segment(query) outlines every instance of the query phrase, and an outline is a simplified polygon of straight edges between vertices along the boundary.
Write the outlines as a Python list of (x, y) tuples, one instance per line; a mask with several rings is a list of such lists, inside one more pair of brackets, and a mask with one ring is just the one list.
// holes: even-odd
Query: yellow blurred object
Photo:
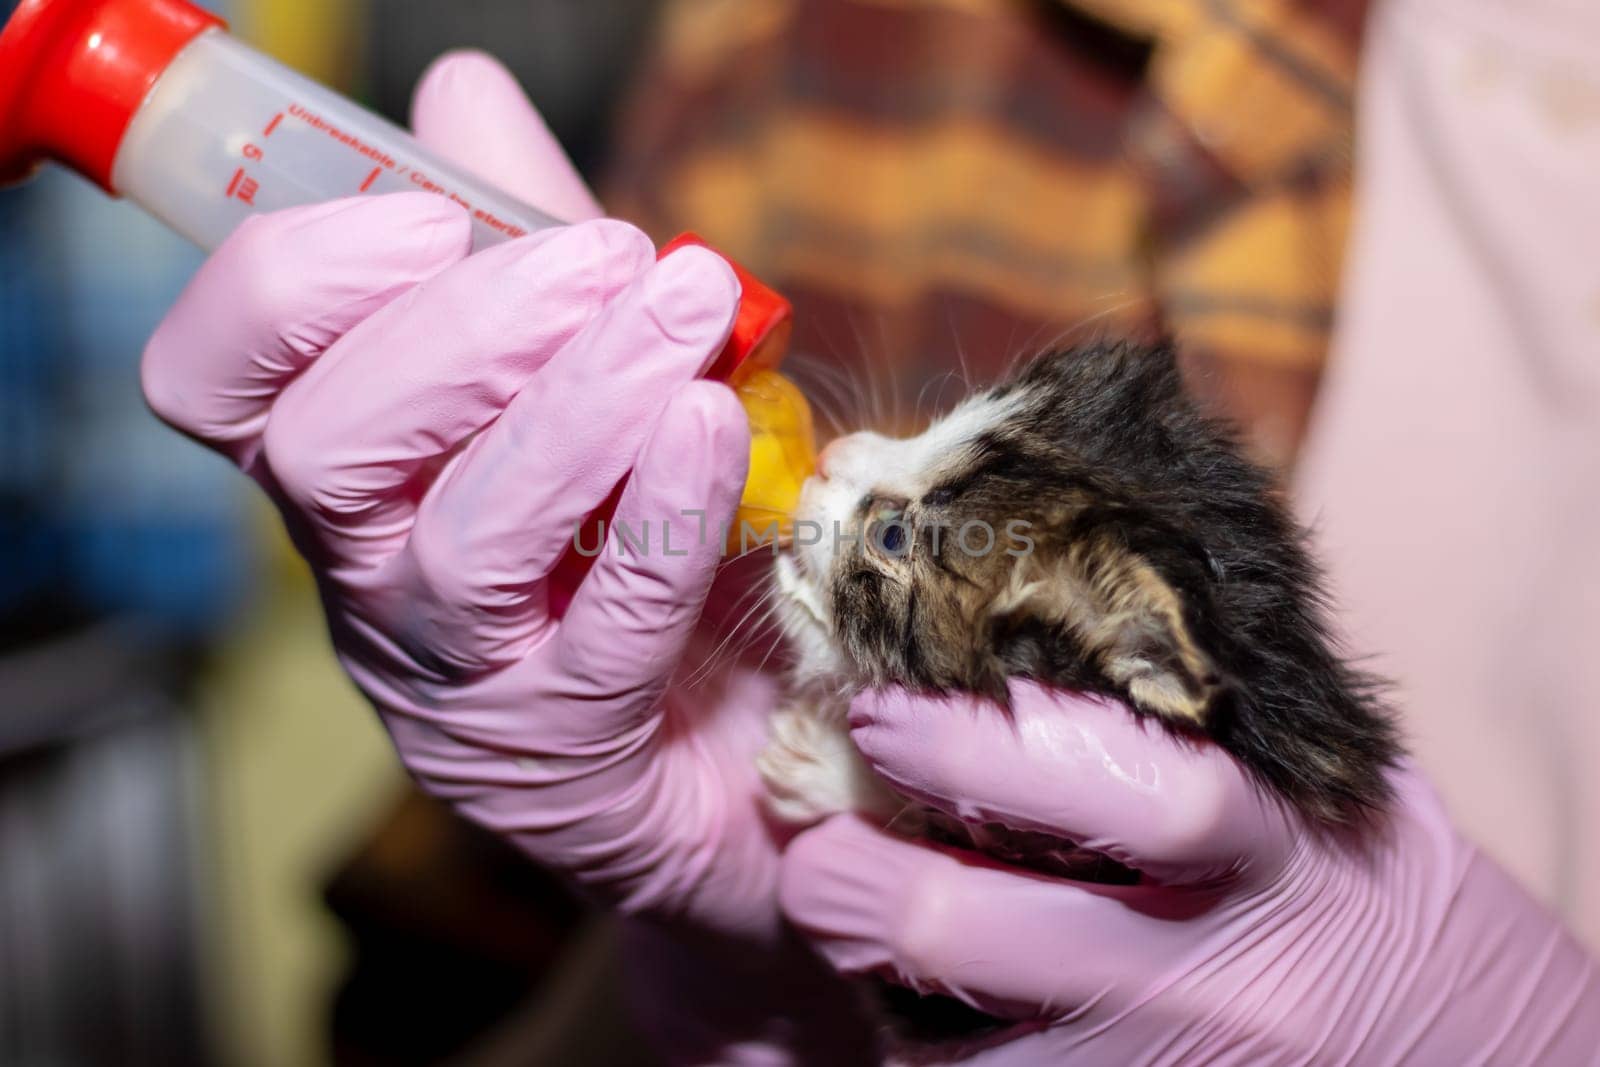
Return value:
[(812, 418), (806, 398), (794, 384), (776, 371), (765, 369), (754, 372), (736, 386), (736, 392), (747, 413), (751, 429), (750, 464), (745, 489), (727, 540), (731, 549), (738, 550), (742, 530), (749, 529), (757, 539), (773, 528), (781, 539), (789, 536), (803, 481), (814, 471), (816, 451)]
[(329, 911), (320, 893), (332, 870), (356, 849), (405, 784), (384, 729), (333, 656), (312, 577), (291, 546), (270, 506), (261, 499), (256, 506), (264, 541), (258, 554), (269, 563), (250, 617), (222, 636), (197, 693), (209, 785), (205, 820), (211, 831), (209, 846), (207, 1008), (220, 1062), (235, 1067), (318, 1067), (331, 1062), (327, 1015), (350, 964), (350, 934)]
[(223, 13), (230, 13), (233, 32), (266, 54), (334, 88), (349, 92), (363, 85), (365, 77), (363, 44), (369, 40), (372, 30), (364, 0), (238, 0), (224, 7)]

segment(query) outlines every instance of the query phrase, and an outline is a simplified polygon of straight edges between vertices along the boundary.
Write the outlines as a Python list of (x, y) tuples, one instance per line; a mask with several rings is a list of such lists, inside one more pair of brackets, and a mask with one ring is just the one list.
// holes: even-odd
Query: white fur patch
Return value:
[(756, 763), (767, 789), (769, 807), (778, 818), (795, 825), (808, 825), (830, 815), (852, 811), (878, 813), (890, 818), (901, 803), (871, 772), (849, 738), (843, 701), (818, 704), (796, 704), (781, 709), (772, 717), (770, 740)]

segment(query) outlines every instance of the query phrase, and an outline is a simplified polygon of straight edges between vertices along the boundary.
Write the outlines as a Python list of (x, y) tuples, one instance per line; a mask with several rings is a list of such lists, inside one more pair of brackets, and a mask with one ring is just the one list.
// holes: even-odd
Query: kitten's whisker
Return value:
[[(782, 644), (782, 631), (776, 629), (770, 634), (768, 647), (755, 669), (758, 674), (764, 672), (773, 655), (778, 651)], [(775, 598), (769, 605), (767, 614), (759, 621), (758, 626), (764, 628), (770, 625), (779, 605)]]
[(782, 631), (781, 626), (777, 621), (777, 616), (782, 604), (782, 595), (775, 595), (768, 598), (760, 614), (748, 626), (749, 638), (739, 652), (740, 659), (759, 641), (765, 640), (769, 646), (754, 670), (758, 673), (763, 672), (772, 656), (781, 646)]
[[(800, 369), (813, 375), (841, 401), (840, 416), (837, 421), (840, 432), (850, 432), (866, 423), (868, 413), (865, 406), (869, 392), (862, 380), (861, 360), (844, 360), (826, 335), (824, 341), (834, 353), (834, 361), (827, 361), (815, 356), (789, 362), (791, 369)], [(854, 418), (845, 417), (852, 414)]]
[(814, 360), (792, 360), (786, 369), (789, 375), (807, 396), (814, 411), (830, 424), (831, 436), (836, 436), (847, 432), (853, 421), (847, 418), (847, 409), (858, 406), (859, 395), (851, 390), (842, 373), (836, 368), (829, 367)]
[[(726, 556), (723, 561), (724, 566), (744, 559), (758, 552), (771, 552), (776, 556), (777, 552), (787, 548), (792, 544), (793, 538), (792, 532), (781, 532), (775, 540), (769, 540), (759, 537), (747, 545), (743, 544), (740, 551), (731, 556)], [(757, 530), (758, 535), (763, 531)]]
[[(919, 425), (923, 425), (922, 411), (928, 390), (936, 385), (938, 390), (934, 397), (933, 412), (937, 413), (942, 405), (942, 397), (945, 386), (955, 377), (957, 371), (949, 370), (928, 380), (919, 391), (913, 416), (917, 420)], [(931, 413), (928, 422), (934, 421)]]
[(864, 372), (866, 388), (865, 394), (870, 404), (870, 421), (864, 426), (877, 430), (898, 429), (892, 421), (895, 413), (890, 411), (885, 402), (883, 377), (885, 372), (892, 373), (894, 367), (885, 365), (886, 352), (876, 356), (870, 350), (857, 323), (853, 312), (847, 312), (846, 319), (857, 344), (858, 356), (852, 365), (859, 368)]
[(807, 397), (813, 416), (813, 425), (819, 429), (824, 429), (823, 438), (827, 439), (837, 435), (838, 429), (842, 422), (837, 399), (825, 392), (802, 385), (801, 390)]
[[(1099, 311), (1080, 319), (1067, 333), (1082, 331), (1108, 317), (1119, 313), (1142, 302), (1144, 298), (1140, 296), (1130, 296), (1125, 299), (1111, 304)], [(1057, 343), (1066, 339), (1064, 335)]]
[[(1006, 369), (1006, 377), (1012, 376), (1020, 365), (1065, 345), (1070, 337), (1087, 329), (1102, 320), (1143, 302), (1144, 297), (1135, 295), (1110, 304), (1101, 310), (1085, 316), (1063, 327), (1042, 343), (1034, 344), (1035, 340), (1044, 327), (1036, 329), (1024, 346), (1013, 353)], [(1107, 294), (1108, 298), (1119, 294)]]
[(756, 613), (770, 604), (778, 592), (775, 587), (769, 587), (755, 604), (750, 607), (738, 621), (731, 626), (726, 634), (688, 677), (681, 684), (686, 688), (692, 687), (710, 675), (714, 669), (724, 661), (723, 653), (735, 638), (743, 635), (746, 622)]
[(1019, 365), (1034, 352), (1040, 349), (1034, 344), (1049, 324), (1041, 321), (1018, 346), (1012, 347), (1008, 345), (1008, 350), (1004, 361), (1003, 378), (1012, 378), (1016, 373)]
[(846, 319), (855, 341), (860, 364), (866, 368), (873, 388), (874, 415), (880, 426), (886, 414), (883, 408), (882, 399), (877, 388), (877, 376), (871, 372), (878, 370), (880, 361), (874, 357), (862, 334), (854, 311), (847, 311)]
[(964, 348), (954, 318), (954, 311), (952, 306), (947, 302), (945, 306), (948, 329), (956, 352), (961, 379), (964, 387), (969, 394), (974, 388), (974, 382)]
[[(728, 627), (725, 618), (743, 610), (746, 617), (760, 606), (759, 597), (762, 592), (762, 586), (754, 585), (742, 594), (728, 609), (725, 617), (719, 624), (719, 629), (725, 628), (717, 642), (713, 647), (702, 659), (693, 677), (699, 677), (699, 670), (713, 661), (725, 646), (739, 634), (740, 623)], [(757, 601), (747, 607), (746, 601), (750, 600), (752, 593), (758, 597)]]
[(767, 587), (765, 583), (757, 581), (749, 584), (735, 599), (725, 614), (731, 614), (742, 609), (747, 602), (762, 595)]
[(919, 806), (914, 802), (906, 801), (901, 807), (887, 822), (883, 828), (889, 832), (896, 832), (896, 825), (908, 816), (919, 811)]
[[(1016, 350), (1015, 344), (1017, 331), (1019, 326), (1019, 320), (1013, 318), (1008, 333), (1006, 342), (1001, 350), (1002, 354), (1002, 380), (1009, 376), (1013, 369), (1011, 360)], [(1034, 333), (1037, 333), (1037, 326)]]
[(904, 404), (905, 391), (901, 375), (902, 365), (894, 346), (890, 342), (887, 330), (887, 317), (879, 308), (876, 313), (879, 343), (879, 358), (889, 370), (891, 397), (893, 406), (894, 430), (897, 434), (906, 431)]

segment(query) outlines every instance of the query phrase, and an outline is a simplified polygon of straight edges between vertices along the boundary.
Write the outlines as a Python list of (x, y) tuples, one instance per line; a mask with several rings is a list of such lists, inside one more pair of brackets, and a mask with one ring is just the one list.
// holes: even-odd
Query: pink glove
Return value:
[(598, 506), (633, 466), (617, 515), (633, 527), (692, 508), (727, 514), (740, 492), (748, 431), (731, 391), (693, 379), (723, 343), (737, 300), (737, 285), (719, 257), (691, 248), (655, 264), (651, 242), (626, 224), (603, 220), (543, 233), (467, 258), (467, 216), (445, 199), (421, 192), (292, 210), (247, 221), (205, 264), (151, 340), (143, 363), (146, 396), (164, 420), (231, 457), (270, 493), (318, 577), (340, 661), (379, 710), (407, 766), (432, 793), (630, 908), (681, 914), (764, 941), (774, 937), (772, 845), (755, 814), (749, 765), (761, 728), (753, 713), (770, 702), (760, 679), (739, 679), (732, 699), (701, 715), (688, 694), (666, 694), (668, 678), (683, 657), (720, 552), (713, 538), (680, 540), (686, 556), (602, 554), (559, 625), (546, 613), (546, 576), (571, 542), (575, 522)]
[[(748, 445), (746, 417), (728, 388), (694, 379), (722, 347), (737, 306), (738, 286), (725, 261), (693, 247), (657, 263), (649, 239), (625, 223), (599, 220), (535, 234), (467, 258), (468, 218), (445, 198), (418, 192), (293, 210), (249, 220), (207, 261), (149, 343), (143, 370), (148, 402), (167, 422), (232, 459), (270, 494), (317, 577), (339, 659), (379, 711), (407, 768), (426, 789), (626, 910), (656, 920), (631, 935), (653, 957), (651, 971), (724, 975), (704, 1003), (686, 1002), (672, 1037), (683, 1061), (788, 1063), (810, 1036), (783, 1030), (783, 1020), (810, 1010), (848, 1019), (841, 985), (787, 936), (776, 909), (777, 850), (762, 815), (754, 766), (774, 692), (771, 681), (730, 667), (689, 688), (670, 679), (701, 664), (697, 624), (722, 548), (685, 510), (703, 511), (712, 530), (732, 512), (743, 483)], [(587, 217), (598, 210), (510, 76), (484, 57), (461, 55), (435, 65), (417, 102), (419, 135), (523, 198)], [(615, 519), (653, 532), (647, 552), (622, 555), (612, 539), (559, 621), (547, 611), (548, 575), (571, 541), (575, 525), (626, 479)], [(661, 544), (662, 520), (674, 520), (671, 552)]]
[(1391, 825), (1362, 848), (1320, 839), (1252, 787), (1236, 764), (1211, 745), (1180, 742), (1109, 704), (1016, 684), (1012, 717), (981, 701), (920, 701), (897, 693), (863, 696), (852, 709), (853, 738), (875, 768), (903, 790), (964, 818), (1067, 836), (1146, 872), (1151, 884), (1117, 887), (1072, 883), (1004, 869), (981, 858), (896, 839), (852, 817), (839, 817), (797, 838), (786, 856), (780, 891), (785, 911), (843, 972), (877, 972), (921, 991), (945, 993), (1021, 1024), (1006, 1042), (970, 1052), (966, 1062), (1129, 1064), (1160, 1063), (1600, 1063), (1600, 980), (1593, 962), (1555, 921), (1452, 829), (1433, 791), (1409, 768), (1397, 773), (1398, 805)]

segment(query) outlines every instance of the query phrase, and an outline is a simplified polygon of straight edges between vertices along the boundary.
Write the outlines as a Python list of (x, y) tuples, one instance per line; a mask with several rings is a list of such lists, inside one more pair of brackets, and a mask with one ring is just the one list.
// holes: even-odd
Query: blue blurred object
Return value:
[(27, 261), (32, 245), (25, 232), (25, 193), (0, 193), (0, 560), (0, 616), (8, 606), (33, 598), (40, 590), (47, 574), (58, 569), (51, 561), (52, 543), (39, 513), (44, 503), (50, 426), (56, 424), (52, 366), (41, 354), (59, 350), (48, 316), (41, 313), (46, 283)]
[(86, 182), (49, 167), (29, 184), (0, 192), (0, 496), (5, 504), (0, 526), (0, 614), (17, 630), (19, 612), (77, 619), (122, 613), (141, 616), (181, 637), (201, 637), (237, 605), (250, 574), (243, 484), (226, 465), (159, 424), (144, 406), (138, 384), (138, 362), (145, 340), (201, 260), (200, 253), (133, 208), (110, 200)]

